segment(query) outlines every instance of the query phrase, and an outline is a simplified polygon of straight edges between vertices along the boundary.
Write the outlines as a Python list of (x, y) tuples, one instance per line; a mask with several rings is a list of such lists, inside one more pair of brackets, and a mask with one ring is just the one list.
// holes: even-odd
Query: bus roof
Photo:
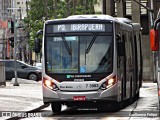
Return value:
[(115, 20), (115, 18), (111, 16), (107, 15), (73, 15), (66, 18), (71, 19), (100, 19), (111, 20)]
[(134, 26), (135, 25), (131, 20), (127, 18), (117, 17), (113, 17), (109, 15), (98, 15), (94, 14), (96, 15), (73, 15), (66, 18), (58, 19), (51, 20), (47, 20), (46, 23), (58, 22), (62, 21), (60, 22), (65, 21), (65, 22), (69, 21), (70, 23), (71, 19), (73, 21), (91, 20), (102, 20), (113, 21), (122, 23), (127, 24), (132, 24)]
[(47, 20), (46, 23), (58, 22), (63, 21), (67, 21), (65, 22), (70, 21), (80, 21), (91, 20), (89, 21), (96, 20), (103, 20), (101, 21), (105, 20), (110, 21), (116, 21), (114, 20), (118, 21), (113, 17), (108, 15), (73, 15), (66, 18), (58, 19), (51, 20)]
[(126, 18), (117, 17), (116, 19), (120, 22), (128, 24), (131, 24), (132, 22), (130, 19)]

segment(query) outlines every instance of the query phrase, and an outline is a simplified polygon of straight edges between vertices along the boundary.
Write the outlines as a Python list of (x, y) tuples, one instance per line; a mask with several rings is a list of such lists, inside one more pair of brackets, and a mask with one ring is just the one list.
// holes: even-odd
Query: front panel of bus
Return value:
[(89, 20), (84, 21), (77, 21), (69, 22), (65, 21), (55, 22), (51, 22), (45, 25), (44, 44), (44, 49), (43, 53), (44, 57), (43, 61), (45, 65), (45, 71), (43, 74), (43, 92), (44, 102), (50, 102), (54, 100), (56, 101), (59, 100), (63, 101), (70, 100), (89, 100), (106, 99), (111, 100), (116, 99), (116, 91), (117, 89), (115, 85), (115, 77), (113, 74), (114, 49), (114, 42), (113, 25), (112, 21), (103, 22), (95, 21), (89, 22)]

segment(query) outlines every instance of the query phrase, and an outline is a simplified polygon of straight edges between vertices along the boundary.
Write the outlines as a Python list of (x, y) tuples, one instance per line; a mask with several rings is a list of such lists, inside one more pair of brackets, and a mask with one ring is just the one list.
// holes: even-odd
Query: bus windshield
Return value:
[(68, 35), (48, 36), (46, 38), (46, 44), (45, 46), (46, 52), (45, 56), (46, 60), (46, 72), (53, 73), (99, 73), (112, 72), (113, 66), (112, 66), (113, 40), (112, 35), (103, 35), (96, 33), (98, 34), (80, 35)]

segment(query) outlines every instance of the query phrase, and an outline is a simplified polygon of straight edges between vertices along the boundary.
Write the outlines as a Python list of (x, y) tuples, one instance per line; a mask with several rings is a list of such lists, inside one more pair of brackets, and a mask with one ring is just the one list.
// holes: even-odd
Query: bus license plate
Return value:
[(74, 96), (73, 99), (75, 101), (85, 101), (86, 100), (86, 96)]

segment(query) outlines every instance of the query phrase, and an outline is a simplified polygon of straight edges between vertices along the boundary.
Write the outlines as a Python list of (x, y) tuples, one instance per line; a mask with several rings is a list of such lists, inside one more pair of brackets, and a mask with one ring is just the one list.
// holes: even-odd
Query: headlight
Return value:
[(50, 80), (43, 78), (43, 84), (50, 89), (54, 90), (58, 90), (58, 88), (56, 84), (51, 80)]
[(116, 76), (115, 76), (111, 78), (106, 80), (107, 81), (103, 83), (100, 88), (103, 89), (101, 90), (107, 89), (114, 85), (116, 82)]

